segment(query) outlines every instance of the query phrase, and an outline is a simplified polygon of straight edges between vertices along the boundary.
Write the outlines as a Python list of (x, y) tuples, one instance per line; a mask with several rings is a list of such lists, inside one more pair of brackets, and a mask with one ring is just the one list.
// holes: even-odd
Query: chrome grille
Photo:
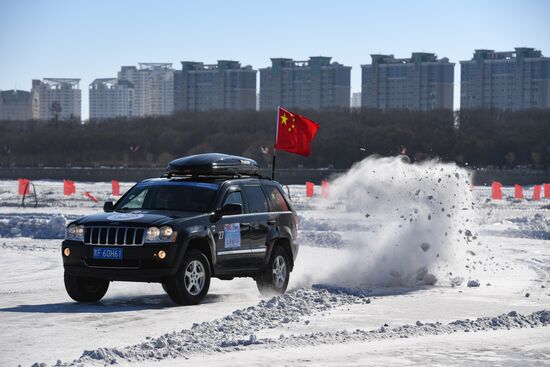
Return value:
[(120, 226), (122, 227), (104, 226), (90, 226), (84, 228), (84, 243), (94, 245), (142, 245), (144, 242), (145, 228), (139, 227), (128, 227)]

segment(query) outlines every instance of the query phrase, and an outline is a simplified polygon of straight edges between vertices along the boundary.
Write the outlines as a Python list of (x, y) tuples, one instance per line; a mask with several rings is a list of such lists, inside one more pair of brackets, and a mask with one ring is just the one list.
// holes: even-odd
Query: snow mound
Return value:
[(517, 229), (514, 230), (510, 229), (506, 234), (507, 236), (512, 237), (531, 238), (545, 240), (550, 240), (550, 217), (546, 217), (536, 212), (532, 217), (522, 217), (510, 219), (510, 222), (516, 225)]
[[(305, 262), (301, 268), (311, 269), (311, 274), (303, 275), (307, 282), (330, 284), (345, 287), (363, 287), (432, 285), (441, 280), (450, 281), (450, 274), (464, 270), (464, 258), (473, 241), (477, 240), (474, 210), (475, 206), (471, 189), (471, 173), (455, 165), (431, 161), (415, 164), (404, 163), (398, 158), (373, 158), (369, 157), (353, 166), (347, 173), (332, 182), (329, 200), (319, 199), (313, 203), (314, 208), (312, 218), (301, 222), (307, 231), (316, 228), (320, 233), (334, 230), (342, 232), (342, 238), (335, 240), (335, 247), (343, 247), (336, 258), (327, 259), (323, 266), (323, 272), (314, 273), (318, 266), (300, 258), (296, 262)], [(306, 231), (306, 242), (322, 242)], [(315, 225), (315, 211), (321, 220)], [(330, 223), (321, 219), (331, 217)]]
[(458, 320), (445, 324), (438, 322), (423, 323), (418, 321), (413, 325), (407, 324), (391, 328), (386, 325), (374, 330), (367, 330), (357, 329), (353, 331), (346, 330), (314, 333), (304, 335), (283, 337), (276, 340), (259, 340), (259, 342), (278, 347), (292, 347), (314, 345), (359, 342), (367, 342), (379, 340), (450, 334), (461, 332), (473, 332), (497, 330), (505, 330), (521, 328), (548, 327), (550, 320), (550, 310), (541, 310), (524, 316), (514, 311), (494, 317), (484, 317), (473, 320), (469, 319)]
[(112, 364), (123, 361), (161, 360), (167, 358), (185, 357), (191, 354), (232, 351), (248, 346), (264, 343), (253, 333), (265, 329), (272, 329), (288, 323), (299, 322), (302, 317), (316, 313), (325, 312), (343, 305), (360, 304), (370, 304), (370, 299), (341, 292), (332, 292), (326, 289), (300, 289), (295, 291), (260, 302), (257, 305), (238, 310), (220, 319), (193, 325), (192, 329), (171, 332), (156, 338), (149, 338), (140, 344), (122, 348), (102, 348), (84, 351), (80, 358), (68, 364), (57, 364), (61, 366), (77, 366), (95, 361), (107, 364)]
[(300, 230), (298, 239), (299, 243), (305, 245), (315, 247), (339, 248), (343, 246), (343, 242), (342, 237), (338, 232), (328, 231), (310, 231)]
[[(105, 365), (123, 362), (158, 361), (170, 358), (188, 357), (193, 354), (200, 354), (218, 352), (228, 352), (254, 348), (277, 348), (357, 342), (367, 342), (379, 340), (450, 334), (460, 332), (472, 332), (522, 328), (546, 327), (550, 321), (550, 311), (543, 310), (524, 315), (514, 311), (494, 317), (484, 317), (473, 320), (467, 319), (458, 320), (445, 324), (438, 322), (419, 322), (392, 327), (385, 325), (373, 330), (357, 329), (353, 331), (346, 330), (324, 331), (306, 334), (283, 336), (276, 338), (257, 338), (254, 332), (266, 327), (275, 327), (304, 312), (308, 306), (312, 306), (312, 312), (326, 310), (339, 305), (366, 301), (356, 297), (333, 294), (326, 291), (301, 290), (288, 297), (277, 297), (246, 309), (236, 311), (221, 319), (194, 325), (191, 329), (174, 332), (155, 338), (149, 338), (143, 343), (123, 348), (101, 348), (84, 352), (80, 358), (67, 364), (57, 362), (56, 366), (76, 366), (87, 365), (95, 361)], [(289, 317), (283, 316), (287, 312), (291, 313)], [(44, 364), (36, 363), (36, 367)]]
[(40, 239), (60, 239), (64, 238), (67, 220), (63, 215), (7, 215), (5, 216), (0, 216), (0, 237), (30, 237)]

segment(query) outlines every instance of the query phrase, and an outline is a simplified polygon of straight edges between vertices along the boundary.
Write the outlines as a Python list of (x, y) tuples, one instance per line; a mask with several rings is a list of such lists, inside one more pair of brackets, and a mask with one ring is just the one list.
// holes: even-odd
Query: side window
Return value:
[(260, 186), (245, 186), (243, 189), (246, 195), (248, 200), (249, 212), (252, 213), (259, 213), (268, 212), (268, 205), (264, 194)]
[(230, 193), (225, 199), (222, 205), (223, 206), (227, 204), (239, 204), (243, 205), (243, 201), (242, 197), (241, 192), (237, 191)]
[(267, 185), (263, 187), (266, 189), (271, 212), (276, 212), (289, 211), (289, 208), (282, 194), (276, 187)]

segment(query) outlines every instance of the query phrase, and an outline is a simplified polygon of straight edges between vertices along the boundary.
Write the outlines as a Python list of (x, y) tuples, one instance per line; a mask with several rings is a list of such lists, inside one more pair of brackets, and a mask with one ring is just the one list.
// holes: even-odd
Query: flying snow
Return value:
[[(306, 215), (302, 228), (309, 239), (315, 238), (308, 229), (319, 228), (332, 233), (332, 237), (338, 237), (338, 251), (327, 251), (298, 259), (297, 272), (303, 283), (319, 282), (341, 286), (365, 286), (372, 287), (430, 285), (445, 281), (451, 284), (456, 281), (458, 272), (464, 269), (464, 255), (472, 242), (476, 240), (474, 224), (474, 206), (471, 189), (471, 178), (469, 172), (452, 164), (444, 164), (434, 160), (416, 164), (405, 163), (399, 157), (389, 158), (368, 157), (355, 165), (345, 174), (331, 182), (329, 199), (316, 199), (312, 204), (314, 209)], [(320, 218), (331, 218), (330, 224)]]

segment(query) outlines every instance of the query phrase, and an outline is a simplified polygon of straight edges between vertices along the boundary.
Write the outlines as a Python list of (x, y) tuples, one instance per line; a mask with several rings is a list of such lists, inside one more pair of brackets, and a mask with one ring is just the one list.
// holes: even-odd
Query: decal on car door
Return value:
[(240, 223), (231, 223), (229, 224), (225, 224), (224, 231), (224, 248), (228, 249), (241, 248), (241, 240)]

